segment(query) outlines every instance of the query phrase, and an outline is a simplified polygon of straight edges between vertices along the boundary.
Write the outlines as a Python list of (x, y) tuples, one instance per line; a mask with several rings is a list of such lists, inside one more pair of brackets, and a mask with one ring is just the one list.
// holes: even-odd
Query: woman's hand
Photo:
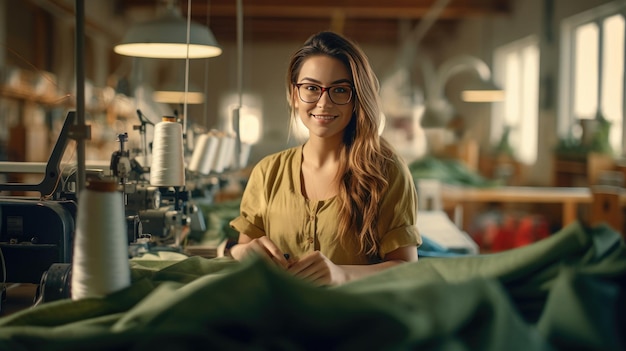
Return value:
[(319, 286), (326, 285), (337, 285), (373, 274), (400, 264), (410, 262), (416, 262), (418, 259), (416, 246), (407, 246), (401, 247), (386, 254), (382, 262), (374, 264), (352, 265), (337, 265), (332, 262), (319, 251), (315, 251), (300, 258), (295, 258), (289, 261), (290, 263), (288, 270), (295, 276), (309, 281)]
[(263, 258), (275, 263), (284, 268), (288, 268), (289, 264), (283, 253), (268, 237), (264, 236), (253, 239), (244, 234), (240, 234), (239, 242), (230, 249), (230, 253), (233, 258), (237, 260), (240, 260), (251, 255), (256, 254)]
[(311, 282), (316, 285), (320, 286), (329, 285), (338, 285), (344, 283), (347, 279), (346, 273), (342, 267), (336, 265), (319, 251), (315, 251), (300, 258), (289, 266), (288, 271), (295, 276)]

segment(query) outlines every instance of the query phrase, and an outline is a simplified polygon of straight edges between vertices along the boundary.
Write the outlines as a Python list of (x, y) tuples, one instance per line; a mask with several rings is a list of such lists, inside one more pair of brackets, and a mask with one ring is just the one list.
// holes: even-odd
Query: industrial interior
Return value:
[[(0, 350), (140, 350), (156, 347), (177, 350), (222, 349), (295, 350), (321, 349), (590, 350), (625, 350), (626, 188), (626, 0), (321, 0), (313, 2), (275, 0), (0, 0), (0, 291)], [(328, 29), (357, 43), (368, 57), (380, 84), (381, 120), (380, 137), (388, 141), (408, 167), (418, 196), (417, 228), (424, 242), (417, 248), (419, 260), (347, 284), (329, 288), (312, 287), (264, 264), (233, 260), (228, 253), (240, 235), (228, 223), (239, 215), (242, 196), (254, 166), (267, 156), (305, 143), (309, 135), (304, 125), (290, 121), (284, 80), (290, 55), (312, 35)]]

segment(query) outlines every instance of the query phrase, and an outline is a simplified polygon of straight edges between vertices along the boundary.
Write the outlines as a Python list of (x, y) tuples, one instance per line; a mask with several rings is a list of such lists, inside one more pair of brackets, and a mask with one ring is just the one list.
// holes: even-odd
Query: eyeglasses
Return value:
[(295, 84), (298, 89), (298, 93), (300, 100), (306, 103), (314, 103), (318, 101), (326, 90), (333, 104), (342, 105), (348, 104), (351, 100), (353, 95), (353, 87), (349, 85), (336, 85), (327, 87), (323, 87), (315, 84), (305, 83), (298, 83), (300, 84)]

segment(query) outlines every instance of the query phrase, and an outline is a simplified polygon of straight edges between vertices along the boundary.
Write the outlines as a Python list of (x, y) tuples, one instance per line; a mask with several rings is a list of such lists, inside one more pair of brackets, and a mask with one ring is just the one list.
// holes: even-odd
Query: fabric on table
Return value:
[(0, 319), (0, 350), (202, 350), (206, 349), (301, 350), (335, 349), (340, 350), (571, 350), (624, 350), (624, 276), (626, 272), (626, 248), (620, 236), (606, 227), (590, 229), (575, 223), (539, 242), (506, 252), (486, 255), (432, 258), (399, 266), (366, 278), (336, 287), (322, 288), (311, 286), (260, 260), (253, 259), (237, 262), (227, 258), (208, 259), (193, 257), (180, 261), (131, 260), (133, 284), (128, 288), (103, 298), (78, 301), (66, 300), (51, 302)]

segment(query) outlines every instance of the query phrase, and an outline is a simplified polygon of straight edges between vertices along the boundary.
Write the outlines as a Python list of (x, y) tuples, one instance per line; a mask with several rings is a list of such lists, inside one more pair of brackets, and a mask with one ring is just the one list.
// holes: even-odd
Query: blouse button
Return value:
[(311, 245), (313, 242), (314, 241), (312, 237), (308, 237), (308, 241)]
[(312, 214), (309, 218), (309, 219), (312, 223), (315, 219), (315, 216), (313, 215)]

